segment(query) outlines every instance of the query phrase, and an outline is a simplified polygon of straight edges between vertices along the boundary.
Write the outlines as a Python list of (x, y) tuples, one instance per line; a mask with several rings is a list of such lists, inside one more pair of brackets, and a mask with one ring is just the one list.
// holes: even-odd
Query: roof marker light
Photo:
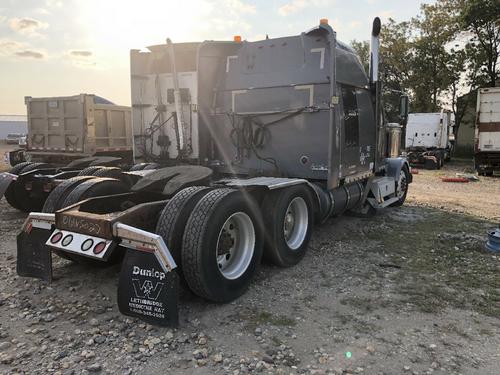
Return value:
[(242, 40), (242, 39), (240, 35), (235, 35), (233, 39), (235, 43), (236, 42), (241, 42)]
[(328, 20), (327, 18), (324, 18), (320, 19), (320, 25), (328, 25)]

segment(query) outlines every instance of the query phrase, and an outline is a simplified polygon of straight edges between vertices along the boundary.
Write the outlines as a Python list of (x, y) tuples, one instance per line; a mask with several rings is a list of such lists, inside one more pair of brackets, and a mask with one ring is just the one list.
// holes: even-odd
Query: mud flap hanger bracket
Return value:
[(139, 229), (119, 222), (118, 222), (113, 225), (113, 236), (121, 239), (120, 245), (131, 249), (148, 253), (153, 253), (158, 261), (164, 272), (170, 272), (177, 267), (175, 262), (162, 237), (156, 234)]

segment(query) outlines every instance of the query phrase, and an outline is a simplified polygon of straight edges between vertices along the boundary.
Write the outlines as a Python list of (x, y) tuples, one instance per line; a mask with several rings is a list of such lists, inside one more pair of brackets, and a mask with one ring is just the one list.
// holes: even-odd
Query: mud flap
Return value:
[(6, 172), (2, 172), (4, 173), (0, 173), (0, 199), (1, 199), (7, 190), (12, 181), (16, 180), (17, 176), (13, 174)]
[(161, 326), (167, 326), (176, 327), (178, 324), (178, 307), (179, 279), (176, 271), (165, 272), (156, 258), (154, 254), (127, 249), (120, 273), (118, 289), (118, 304), (121, 314), (137, 317), (148, 323)]
[(29, 234), (24, 230), (17, 235), (17, 274), (20, 276), (37, 278), (48, 282), (52, 282), (52, 254), (50, 250), (45, 244), (49, 237), (51, 232), (45, 229), (36, 228), (32, 228)]

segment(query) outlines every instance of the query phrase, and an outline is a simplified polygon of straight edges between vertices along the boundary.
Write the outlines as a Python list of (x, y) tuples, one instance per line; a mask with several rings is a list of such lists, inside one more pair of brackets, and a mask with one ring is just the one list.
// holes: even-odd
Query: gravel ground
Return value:
[(465, 166), (456, 164), (445, 171), (420, 171), (411, 187), (407, 206), (381, 211), (374, 218), (337, 217), (315, 229), (308, 256), (295, 268), (281, 269), (263, 264), (247, 294), (230, 304), (210, 304), (186, 292), (181, 293), (180, 327), (176, 329), (158, 328), (121, 315), (116, 307), (116, 290), (119, 268), (91, 269), (54, 257), (54, 280), (51, 285), (35, 280), (18, 277), (15, 270), (16, 254), (15, 237), (25, 217), (1, 200), (0, 285), (0, 373), (69, 374), (107, 373), (120, 374), (208, 374), (276, 373), (281, 374), (500, 374), (500, 256), (484, 251), (485, 231), (493, 226), (500, 213), (498, 200), (500, 179), (482, 178), (480, 182), (460, 185), (441, 183), (440, 173), (453, 174)]

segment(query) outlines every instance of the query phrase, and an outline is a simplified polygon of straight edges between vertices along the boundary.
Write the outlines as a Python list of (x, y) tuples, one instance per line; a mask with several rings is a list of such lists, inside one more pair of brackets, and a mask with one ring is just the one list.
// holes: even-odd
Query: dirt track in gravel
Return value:
[[(289, 373), (324, 374), (500, 374), (500, 256), (484, 251), (485, 231), (493, 226), (500, 213), (498, 208), (500, 179), (481, 178), (480, 182), (461, 185), (444, 184), (438, 178), (441, 173), (452, 174), (465, 166), (456, 164), (443, 171), (420, 171), (411, 187), (407, 206), (382, 211), (372, 218), (341, 217), (332, 219), (315, 230), (308, 254), (298, 266), (282, 270), (263, 264), (247, 294), (230, 304), (210, 304), (186, 292), (182, 293), (180, 304), (180, 328), (173, 329), (153, 327), (120, 315), (116, 306), (116, 289), (119, 268), (91, 269), (54, 257), (55, 280), (51, 285), (16, 276), (15, 266), (16, 256), (15, 236), (25, 217), (0, 200), (0, 373), (78, 374), (82, 373), (201, 374)], [(446, 199), (441, 196), (441, 186), (446, 187)]]
[(423, 170), (419, 170), (419, 174), (414, 175), (415, 182), (408, 194), (408, 202), (413, 202), (420, 205), (427, 205), (433, 207), (442, 208), (450, 211), (468, 214), (494, 220), (500, 222), (500, 177), (489, 177), (479, 176), (479, 181), (467, 183), (452, 183), (440, 181), (442, 177), (456, 177), (457, 173), (471, 174), (473, 172), (471, 163), (465, 162), (454, 162), (437, 171)]

